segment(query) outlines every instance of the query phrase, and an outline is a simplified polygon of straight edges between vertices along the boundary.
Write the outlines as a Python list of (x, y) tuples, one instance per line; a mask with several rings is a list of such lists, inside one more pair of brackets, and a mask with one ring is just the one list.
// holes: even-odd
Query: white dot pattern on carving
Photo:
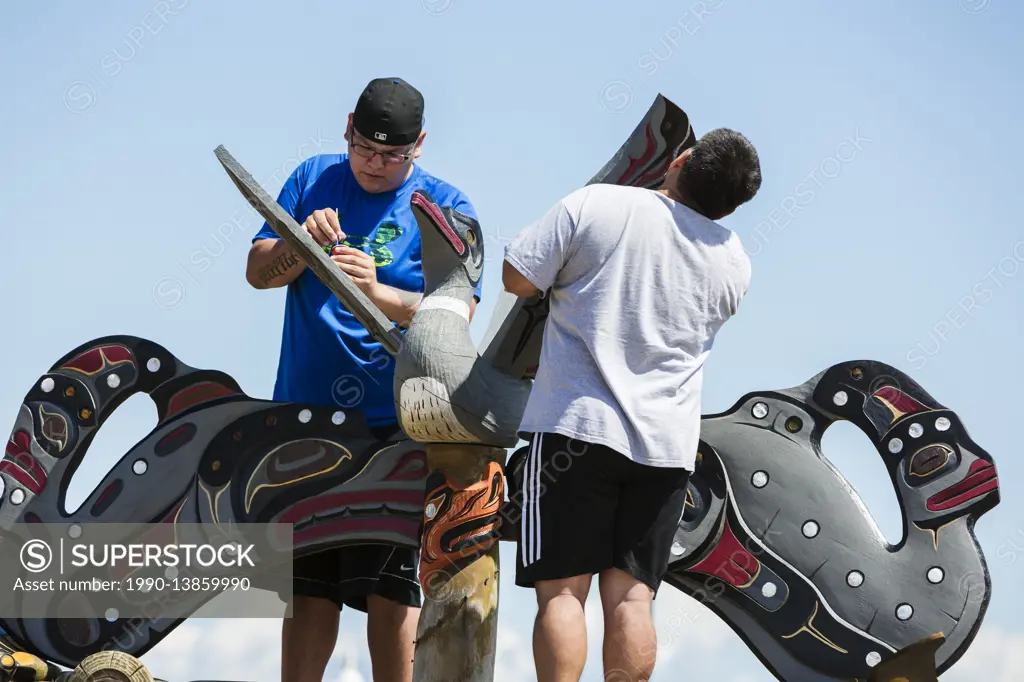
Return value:
[(844, 391), (839, 391), (834, 395), (833, 402), (838, 406), (842, 406), (846, 404), (848, 400), (848, 394)]
[(11, 493), (9, 498), (12, 504), (19, 505), (23, 502), (25, 498), (25, 494), (23, 490), (19, 489), (14, 489)]
[(425, 508), (425, 512), (428, 519), (432, 519), (436, 515), (437, 511), (436, 507), (433, 503), (429, 503)]
[(302, 409), (299, 414), (299, 421), (303, 423), (307, 423), (311, 420), (312, 414), (309, 409)]
[(937, 584), (941, 583), (944, 579), (945, 575), (943, 569), (939, 567), (932, 567), (928, 572), (927, 576), (929, 581), (933, 584)]
[(105, 613), (105, 616), (108, 621), (112, 622), (117, 620), (119, 612), (116, 608), (108, 608)]
[(896, 614), (898, 619), (902, 621), (907, 621), (913, 616), (914, 610), (912, 606), (904, 603), (898, 606)]
[(346, 415), (341, 411), (335, 411), (332, 416), (332, 423), (335, 425), (340, 425), (346, 421)]
[(769, 409), (765, 403), (761, 402), (756, 402), (752, 409), (752, 413), (754, 417), (758, 419), (762, 419), (768, 415)]
[(949, 419), (945, 417), (939, 417), (935, 423), (935, 428), (940, 431), (945, 431), (949, 429), (951, 425), (951, 423)]
[(752, 484), (757, 488), (764, 488), (768, 484), (769, 480), (769, 476), (766, 472), (762, 471), (758, 471), (753, 474), (752, 479)]
[(908, 431), (909, 435), (913, 438), (918, 438), (923, 435), (924, 431), (923, 427), (918, 423), (914, 423), (910, 425)]
[(75, 539), (79, 538), (82, 534), (82, 527), (78, 524), (72, 524), (68, 529), (68, 533), (71, 538)]
[(136, 475), (142, 475), (146, 473), (148, 469), (148, 463), (143, 459), (139, 459), (134, 462), (132, 467), (133, 471)]
[(777, 593), (777, 586), (771, 582), (767, 582), (762, 588), (762, 595), (767, 598), (773, 598)]
[(43, 391), (48, 393), (53, 390), (55, 384), (53, 379), (49, 377), (45, 377), (42, 381), (40, 386)]
[(116, 373), (108, 375), (107, 379), (107, 383), (109, 387), (113, 388), (117, 388), (120, 383), (120, 377)]
[(147, 369), (151, 372), (157, 372), (161, 366), (161, 361), (157, 358), (150, 358), (147, 363)]
[(895, 454), (900, 452), (903, 448), (903, 443), (901, 439), (897, 438), (894, 438), (889, 441), (888, 447), (890, 452)]
[(671, 553), (676, 556), (682, 555), (685, 551), (684, 546), (679, 542), (674, 542), (671, 547)]
[(862, 572), (856, 571), (851, 571), (847, 577), (847, 584), (853, 588), (857, 588), (864, 584), (864, 576)]
[(807, 521), (803, 526), (802, 531), (806, 538), (813, 538), (817, 536), (820, 530), (819, 524), (814, 521)]
[(164, 573), (166, 578), (170, 579), (174, 579), (178, 574), (178, 570), (176, 566), (171, 566), (166, 568)]
[(866, 662), (868, 666), (873, 668), (878, 665), (881, 661), (881, 655), (876, 652), (870, 652), (866, 657)]

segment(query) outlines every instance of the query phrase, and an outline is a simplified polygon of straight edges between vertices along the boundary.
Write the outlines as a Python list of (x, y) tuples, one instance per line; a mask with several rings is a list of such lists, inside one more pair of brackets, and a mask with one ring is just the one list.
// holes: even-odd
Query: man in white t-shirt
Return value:
[(673, 161), (659, 191), (598, 183), (571, 193), (506, 246), (503, 281), (506, 290), (523, 298), (543, 291), (551, 298), (539, 367), (520, 428), (521, 436), (532, 444), (522, 474), (523, 508), (515, 583), (536, 589), (539, 611), (533, 636), (538, 682), (580, 680), (586, 657), (585, 603), (594, 574), (599, 575), (605, 632), (603, 658), (607, 674), (617, 670), (616, 680), (647, 680), (653, 672), (657, 643), (650, 608), (669, 561), (671, 544), (685, 504), (685, 487), (694, 468), (700, 428), (702, 369), (720, 327), (736, 312), (751, 280), (750, 262), (736, 234), (714, 222), (754, 197), (762, 182), (757, 152), (744, 136), (726, 128), (711, 131)]

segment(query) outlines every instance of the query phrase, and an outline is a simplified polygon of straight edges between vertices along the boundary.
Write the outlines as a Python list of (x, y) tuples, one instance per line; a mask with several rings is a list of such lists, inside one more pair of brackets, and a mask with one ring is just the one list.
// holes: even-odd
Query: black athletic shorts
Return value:
[[(320, 552), (293, 561), (293, 594), (297, 596), (319, 597), (329, 599), (341, 609), (345, 605), (367, 613), (367, 596), (374, 594), (406, 606), (421, 607), (422, 603), (418, 572), (419, 550), (380, 544), (361, 544)], [(387, 440), (398, 429), (397, 425), (371, 429), (379, 440)]]
[(536, 581), (551, 580), (598, 573), (613, 567), (621, 569), (657, 591), (668, 566), (673, 539), (684, 508), (689, 472), (685, 469), (655, 467), (639, 464), (606, 446), (593, 444), (552, 433), (534, 434), (517, 486), (516, 511), (521, 513), (517, 559), (516, 585), (531, 588)]

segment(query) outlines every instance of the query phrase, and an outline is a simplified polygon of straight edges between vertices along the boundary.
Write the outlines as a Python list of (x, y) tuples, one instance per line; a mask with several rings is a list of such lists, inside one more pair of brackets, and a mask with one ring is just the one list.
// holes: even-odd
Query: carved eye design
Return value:
[(680, 521), (684, 529), (691, 530), (697, 527), (706, 515), (708, 511), (708, 505), (704, 495), (702, 488), (697, 481), (690, 481), (686, 490), (686, 495), (683, 512), (681, 516)]
[(944, 444), (933, 444), (920, 449), (911, 457), (907, 465), (907, 481), (914, 486), (921, 485), (941, 473), (956, 467), (956, 455), (953, 449)]

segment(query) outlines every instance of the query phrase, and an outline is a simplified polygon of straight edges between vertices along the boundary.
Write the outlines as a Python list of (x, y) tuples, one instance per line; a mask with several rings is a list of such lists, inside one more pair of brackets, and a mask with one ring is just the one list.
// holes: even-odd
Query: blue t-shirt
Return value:
[[(394, 360), (308, 267), (288, 286), (280, 357), (273, 400), (310, 403), (363, 411), (370, 427), (397, 424), (393, 393)], [(352, 174), (346, 154), (321, 154), (303, 161), (284, 184), (277, 202), (301, 225), (315, 209), (337, 208), (346, 245), (363, 250), (375, 258), (378, 282), (406, 291), (423, 292), (420, 233), (409, 204), (414, 190), (423, 189), (441, 206), (447, 206), (478, 219), (465, 193), (416, 166), (404, 185), (390, 192), (375, 194), (364, 191)], [(253, 240), (280, 237), (266, 222)], [(474, 293), (480, 300), (483, 279)]]

